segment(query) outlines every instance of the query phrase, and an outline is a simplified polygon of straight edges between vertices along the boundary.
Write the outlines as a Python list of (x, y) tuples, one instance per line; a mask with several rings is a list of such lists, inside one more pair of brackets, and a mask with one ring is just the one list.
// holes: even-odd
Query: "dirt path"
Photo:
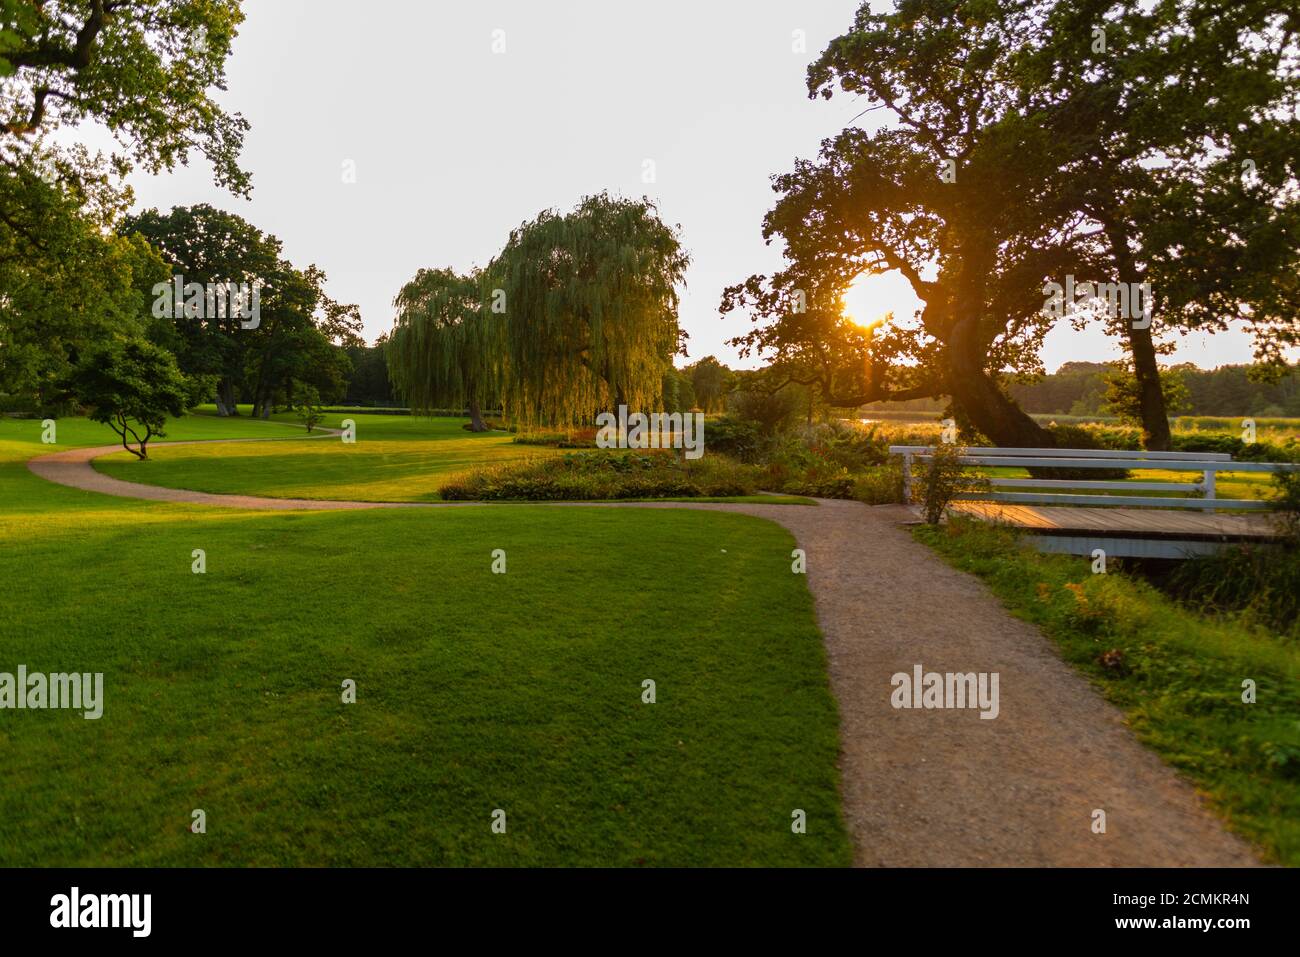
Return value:
[[(859, 866), (1017, 865), (1074, 866), (1232, 866), (1258, 863), (1252, 851), (1205, 810), (1192, 788), (1136, 741), (1117, 711), (1060, 658), (1051, 642), (1032, 626), (1009, 615), (980, 581), (949, 567), (900, 527), (912, 514), (902, 506), (869, 508), (855, 502), (821, 501), (820, 506), (665, 503), (606, 505), (567, 503), (579, 507), (687, 508), (732, 511), (773, 520), (790, 530), (807, 554), (809, 583), (829, 655), (831, 685), (840, 705), (844, 807)], [(202, 493), (123, 482), (93, 470), (91, 459), (120, 450), (119, 446), (64, 451), (28, 461), (32, 473), (59, 484), (124, 497), (249, 509), (334, 509), (464, 507), (464, 503), (380, 503), (296, 500)], [(976, 710), (893, 709), (891, 675), (919, 666), (938, 672), (998, 672), (1001, 712), (994, 720), (982, 720)], [(1093, 813), (1100, 808), (1106, 814), (1106, 833), (1092, 833)]]

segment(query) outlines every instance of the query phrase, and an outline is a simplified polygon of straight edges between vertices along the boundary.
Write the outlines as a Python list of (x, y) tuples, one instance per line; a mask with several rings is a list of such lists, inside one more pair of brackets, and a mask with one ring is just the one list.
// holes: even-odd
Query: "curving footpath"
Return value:
[[(1031, 625), (1011, 616), (981, 582), (948, 566), (900, 527), (914, 517), (908, 508), (823, 500), (816, 506), (704, 503), (557, 503), (553, 506), (705, 509), (735, 512), (776, 521), (790, 531), (808, 556), (808, 579), (829, 658), (830, 682), (840, 708), (842, 796), (858, 866), (1249, 866), (1259, 863), (1249, 844), (1224, 829), (1186, 782), (1135, 739), (1116, 710), (1059, 656), (1051, 642)], [(107, 446), (58, 452), (28, 461), (32, 473), (62, 485), (129, 498), (245, 509), (344, 509), (486, 507), (472, 503), (389, 503), (301, 500), (204, 493), (124, 482), (95, 471), (90, 462), (121, 447)], [(927, 671), (1000, 673), (1000, 712), (996, 720), (981, 720), (976, 710), (894, 710), (890, 676), (919, 664)], [(1096, 808), (1106, 812), (1106, 834), (1091, 831)]]

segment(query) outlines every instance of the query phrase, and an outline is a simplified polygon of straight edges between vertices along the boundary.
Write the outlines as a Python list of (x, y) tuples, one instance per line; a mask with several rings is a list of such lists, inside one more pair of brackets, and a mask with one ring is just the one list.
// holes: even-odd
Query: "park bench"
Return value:
[[(960, 495), (958, 499), (1035, 505), (1148, 507), (1213, 511), (1219, 509), (1269, 510), (1273, 504), (1267, 500), (1217, 498), (1214, 488), (1217, 472), (1275, 472), (1300, 469), (1298, 464), (1233, 461), (1231, 455), (1222, 453), (1130, 451), (1041, 448), (966, 448), (958, 459), (962, 464), (992, 467), (1145, 470), (1156, 469), (1200, 474), (1199, 482), (1182, 482), (986, 477), (991, 491)], [(912, 501), (913, 461), (925, 461), (934, 455), (933, 446), (891, 446), (889, 452), (902, 457), (905, 501)], [(1111, 492), (1154, 492), (1199, 492), (1199, 497), (1105, 494)]]

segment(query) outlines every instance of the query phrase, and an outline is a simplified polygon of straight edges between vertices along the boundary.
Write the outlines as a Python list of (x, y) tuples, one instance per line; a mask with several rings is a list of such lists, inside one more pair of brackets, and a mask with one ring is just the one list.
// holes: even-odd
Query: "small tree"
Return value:
[(318, 390), (312, 386), (300, 386), (296, 398), (295, 410), (299, 419), (303, 421), (307, 432), (311, 433), (316, 425), (323, 419), (323, 411)]
[(940, 443), (934, 447), (932, 456), (921, 466), (919, 480), (922, 491), (922, 508), (925, 520), (928, 524), (937, 525), (954, 499), (959, 495), (985, 491), (989, 486), (988, 482), (974, 469), (962, 463), (961, 458), (967, 454), (967, 450), (954, 444)]
[[(74, 368), (66, 381), (67, 393), (86, 407), (91, 420), (109, 425), (120, 436), (124, 449), (142, 460), (147, 459), (147, 444), (151, 438), (163, 436), (167, 416), (181, 416), (192, 396), (191, 386), (179, 370), (172, 354), (144, 340), (126, 340), (101, 346), (86, 354)], [(130, 446), (128, 435), (137, 443), (137, 449)]]

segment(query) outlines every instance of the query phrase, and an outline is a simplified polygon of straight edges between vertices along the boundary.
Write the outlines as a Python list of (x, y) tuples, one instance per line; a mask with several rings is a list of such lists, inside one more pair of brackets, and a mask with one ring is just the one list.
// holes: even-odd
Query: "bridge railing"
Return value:
[[(959, 458), (961, 464), (1010, 468), (1044, 468), (1158, 470), (1200, 473), (1199, 482), (1127, 481), (985, 477), (992, 491), (956, 496), (963, 500), (996, 501), (1020, 504), (1093, 506), (1111, 505), (1208, 510), (1223, 509), (1269, 510), (1274, 505), (1267, 500), (1217, 498), (1216, 475), (1220, 472), (1280, 472), (1300, 469), (1300, 465), (1285, 463), (1241, 462), (1224, 453), (1168, 452), (1033, 448), (968, 448)], [(912, 501), (913, 462), (929, 460), (934, 454), (933, 446), (891, 446), (889, 452), (902, 456), (905, 501)], [(1103, 494), (1117, 491), (1197, 493), (1198, 498)], [(1051, 489), (1070, 489), (1070, 494), (1052, 493)], [(1002, 491), (998, 489), (1021, 489), (1026, 491)]]

